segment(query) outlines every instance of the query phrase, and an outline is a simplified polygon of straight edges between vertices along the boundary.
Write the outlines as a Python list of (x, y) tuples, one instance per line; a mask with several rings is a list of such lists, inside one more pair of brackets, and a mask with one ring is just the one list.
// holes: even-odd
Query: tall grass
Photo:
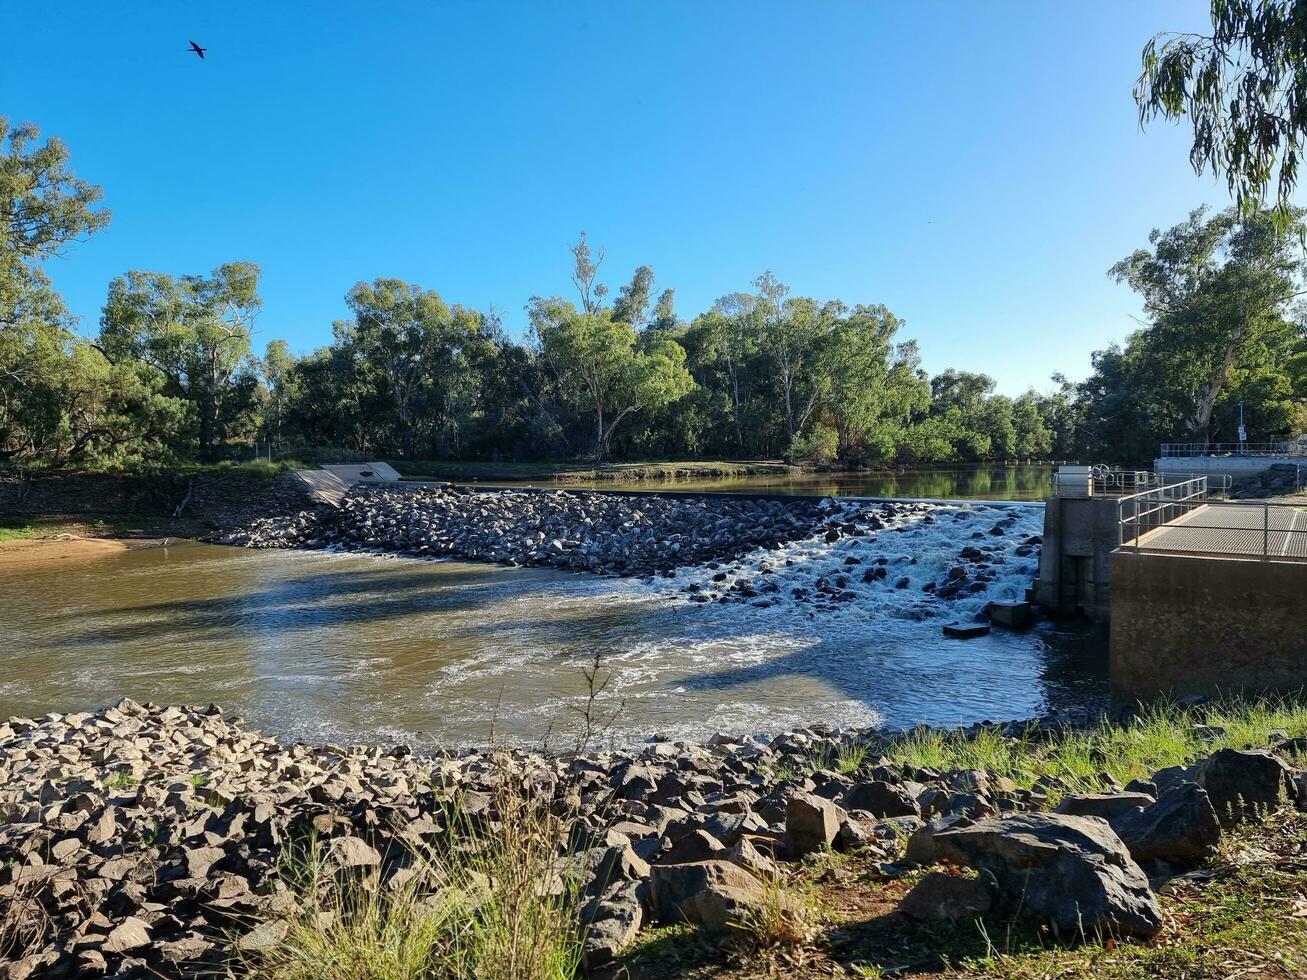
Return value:
[(581, 940), (576, 914), (577, 883), (562, 872), (560, 826), (543, 804), (510, 789), (496, 793), (494, 823), (470, 819), (454, 808), (446, 815), (447, 827), (436, 845), (411, 850), (405, 872), (388, 880), (376, 869), (351, 875), (332, 868), (319, 844), (311, 841), (289, 857), (283, 876), (292, 899), (283, 913), (267, 924), (284, 933), (275, 943), (246, 957), (251, 974), (276, 980), (451, 980), (475, 977), (484, 980), (570, 980), (579, 974)]
[(955, 732), (915, 731), (892, 740), (885, 751), (889, 762), (942, 770), (977, 769), (1012, 779), (1019, 787), (1030, 788), (1042, 777), (1055, 777), (1066, 792), (1090, 792), (1103, 789), (1106, 775), (1122, 783), (1146, 777), (1161, 768), (1188, 764), (1221, 748), (1266, 748), (1274, 732), (1293, 737), (1307, 736), (1307, 702), (1262, 699), (1251, 701), (1228, 700), (1198, 708), (1181, 709), (1167, 703), (1149, 708), (1127, 723), (1102, 725), (1086, 732), (1069, 730), (1051, 736), (1008, 738), (987, 728), (970, 737)]

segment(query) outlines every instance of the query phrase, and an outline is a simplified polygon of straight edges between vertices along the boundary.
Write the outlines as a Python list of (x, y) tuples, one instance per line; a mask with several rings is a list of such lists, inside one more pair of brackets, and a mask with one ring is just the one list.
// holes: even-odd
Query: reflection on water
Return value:
[(282, 736), (319, 740), (470, 744), (501, 735), (537, 743), (575, 723), (566, 708), (583, 694), (582, 668), (597, 650), (614, 673), (606, 707), (623, 706), (615, 735), (628, 742), (656, 732), (703, 737), (715, 730), (762, 731), (803, 724), (946, 724), (1031, 715), (1054, 699), (1100, 699), (1105, 687), (1102, 649), (1077, 633), (1005, 634), (968, 642), (943, 640), (936, 624), (850, 613), (815, 618), (799, 608), (689, 605), (668, 582), (656, 585), (547, 571), (349, 555), (255, 551), (191, 544), (122, 554), (88, 563), (0, 571), (0, 717), (95, 707), (123, 695), (162, 703), (216, 701)]
[[(555, 486), (589, 487), (614, 490), (695, 490), (752, 493), (779, 493), (939, 499), (1020, 500), (1043, 500), (1052, 494), (1054, 466), (1046, 464), (918, 469), (889, 474), (853, 473), (817, 473), (761, 475), (719, 479), (696, 479), (679, 481), (598, 481), (549, 484)], [(505, 486), (545, 485), (537, 481), (485, 481), (486, 485)]]

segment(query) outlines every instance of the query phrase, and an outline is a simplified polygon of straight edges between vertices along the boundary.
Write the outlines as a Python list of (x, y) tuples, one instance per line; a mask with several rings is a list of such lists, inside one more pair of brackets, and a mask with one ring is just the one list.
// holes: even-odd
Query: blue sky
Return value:
[[(8, 44), (0, 61), (0, 109), (68, 142), (78, 174), (105, 186), (112, 226), (48, 268), (85, 332), (95, 332), (109, 279), (131, 268), (198, 274), (234, 258), (259, 262), (264, 274), (257, 345), (282, 336), (300, 353), (327, 342), (347, 289), (358, 280), (392, 275), (439, 290), (449, 302), (500, 309), (516, 334), (529, 296), (569, 291), (567, 247), (582, 228), (607, 252), (600, 276), (614, 291), (641, 262), (654, 267), (657, 289), (673, 285), (687, 319), (769, 267), (798, 294), (886, 304), (905, 320), (932, 373), (951, 366), (990, 373), (1007, 393), (1047, 386), (1050, 373), (1087, 374), (1089, 353), (1136, 328), (1137, 298), (1105, 275), (1107, 267), (1200, 203), (1226, 206), (1226, 186), (1189, 169), (1187, 132), (1159, 123), (1140, 133), (1130, 92), (1144, 41), (1155, 31), (1200, 29), (1208, 23), (1206, 2), (1099, 0), (1092, 2), (728, 2), (598, 2), (36, 3), (6, 4)], [(203, 63), (185, 50), (191, 37), (210, 49)]]

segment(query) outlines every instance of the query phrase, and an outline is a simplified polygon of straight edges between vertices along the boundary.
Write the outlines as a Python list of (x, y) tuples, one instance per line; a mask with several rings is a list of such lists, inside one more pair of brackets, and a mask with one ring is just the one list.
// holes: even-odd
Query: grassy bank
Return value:
[(405, 478), (456, 481), (522, 481), (527, 480), (557, 482), (613, 481), (662, 481), (698, 479), (716, 479), (757, 475), (775, 475), (797, 472), (797, 468), (777, 461), (673, 461), (605, 464), (597, 467), (586, 462), (541, 462), (519, 463), (435, 461), (392, 461), (391, 465)]
[(715, 941), (685, 926), (663, 927), (644, 933), (623, 960), (628, 980), (758, 980), (765, 977), (851, 977), (884, 980), (901, 977), (991, 978), (995, 980), (1224, 980), (1239, 977), (1285, 980), (1307, 976), (1307, 816), (1283, 810), (1260, 824), (1247, 824), (1228, 834), (1212, 866), (1163, 886), (1158, 898), (1168, 925), (1151, 941), (1060, 942), (1037, 925), (1001, 912), (954, 926), (917, 924), (897, 911), (898, 904), (925, 872), (900, 877), (886, 876), (876, 859), (860, 855), (825, 855), (790, 872), (786, 892), (804, 902), (814, 927), (802, 941), (768, 944), (745, 932), (726, 942)]
[[(1211, 866), (1161, 885), (1159, 899), (1168, 925), (1151, 941), (1058, 941), (1042, 926), (1002, 911), (953, 926), (917, 924), (899, 913), (898, 904), (928, 869), (902, 875), (873, 853), (825, 854), (786, 868), (779, 884), (808, 928), (776, 942), (777, 930), (745, 927), (724, 943), (685, 926), (663, 926), (644, 932), (622, 962), (630, 980), (744, 980), (776, 976), (931, 977), (991, 977), (1000, 980), (1043, 980), (1047, 978), (1201, 980), (1247, 976), (1282, 978), (1307, 976), (1307, 815), (1286, 807), (1258, 823), (1243, 824), (1227, 834)], [(973, 738), (949, 732), (910, 732), (874, 749), (859, 744), (810, 757), (811, 769), (855, 770), (881, 762), (947, 770), (978, 769), (1028, 788), (1038, 784), (1048, 789), (1050, 805), (1067, 792), (1099, 792), (1166, 767), (1194, 763), (1221, 748), (1261, 748), (1282, 739), (1307, 736), (1307, 702), (1231, 702), (1198, 709), (1155, 708), (1129, 723), (1106, 725), (1092, 731), (1005, 738), (989, 730)], [(1281, 753), (1292, 765), (1303, 766), (1307, 758)]]
[[(641, 980), (756, 980), (763, 977), (988, 977), (1004, 980), (1048, 978), (1206, 980), (1244, 975), (1280, 979), (1307, 976), (1307, 815), (1286, 808), (1229, 831), (1210, 866), (1157, 885), (1166, 925), (1160, 935), (1147, 941), (1057, 939), (1041, 926), (1007, 909), (955, 925), (922, 925), (900, 913), (898, 904), (928, 868), (904, 873), (876, 849), (818, 853), (799, 863), (783, 864), (766, 886), (769, 902), (722, 936), (675, 924), (646, 928), (607, 976)], [(462, 843), (447, 836), (432, 862), (418, 862), (418, 874), (389, 889), (373, 876), (346, 885), (310, 874), (286, 912), (268, 923), (282, 938), (249, 961), (255, 975), (300, 978), (508, 976), (556, 980), (579, 977), (576, 919), (563, 912), (573, 901), (558, 853), (565, 848), (546, 811), (515, 797), (509, 807), (499, 800), (500, 819), (489, 836), (468, 825)], [(1125, 724), (1004, 739), (994, 734), (911, 733), (872, 747), (860, 745), (811, 757), (809, 772), (830, 768), (854, 771), (887, 762), (941, 769), (976, 768), (1020, 784), (1089, 791), (1204, 758), (1220, 747), (1255, 748), (1307, 734), (1307, 703), (1232, 702), (1202, 709), (1157, 708)], [(893, 860), (904, 841), (883, 842)]]

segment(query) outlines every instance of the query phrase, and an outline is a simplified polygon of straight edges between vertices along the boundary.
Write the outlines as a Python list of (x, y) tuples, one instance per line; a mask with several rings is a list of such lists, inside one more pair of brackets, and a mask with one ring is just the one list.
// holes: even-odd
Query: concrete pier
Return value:
[(1035, 598), (1040, 607), (1055, 615), (1083, 615), (1095, 622), (1106, 622), (1109, 617), (1112, 572), (1111, 555), (1120, 543), (1117, 497), (1074, 497), (1056, 496), (1046, 502), (1043, 540)]

